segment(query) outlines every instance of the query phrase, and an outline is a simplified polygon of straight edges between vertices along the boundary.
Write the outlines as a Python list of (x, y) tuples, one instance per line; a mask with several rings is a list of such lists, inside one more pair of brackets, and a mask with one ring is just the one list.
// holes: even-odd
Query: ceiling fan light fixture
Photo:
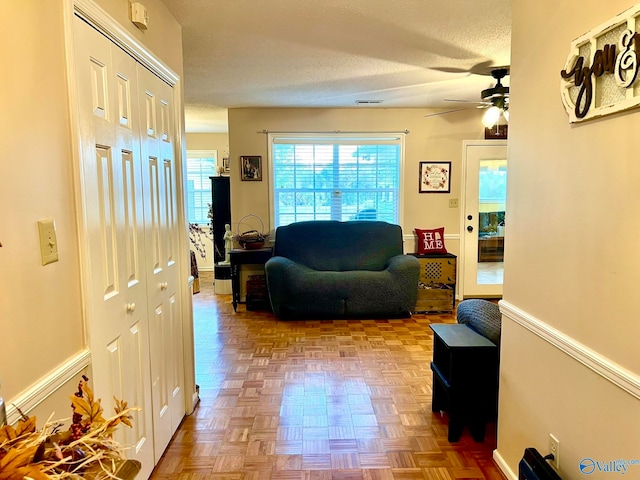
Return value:
[(497, 124), (499, 120), (501, 113), (501, 109), (495, 106), (493, 106), (486, 110), (482, 120), (483, 125), (487, 128), (491, 128)]
[(509, 97), (509, 88), (502, 85), (501, 81), (505, 76), (509, 74), (508, 69), (504, 68), (499, 68), (501, 69), (496, 69), (491, 72), (492, 77), (496, 80), (496, 84), (494, 87), (486, 89), (481, 92), (481, 98), (485, 101), (490, 101), (501, 100)]

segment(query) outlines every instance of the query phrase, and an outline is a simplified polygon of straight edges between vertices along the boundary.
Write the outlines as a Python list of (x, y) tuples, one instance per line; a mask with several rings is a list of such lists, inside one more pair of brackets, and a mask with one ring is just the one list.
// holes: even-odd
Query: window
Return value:
[(187, 210), (189, 223), (207, 224), (211, 221), (208, 217), (209, 205), (212, 201), (211, 185), (211, 181), (209, 177), (214, 176), (216, 171), (217, 150), (211, 150), (209, 151), (187, 151)]
[(481, 160), (480, 164), (479, 179), (479, 199), (480, 203), (506, 203), (507, 169), (507, 160)]
[(400, 215), (400, 182), (404, 135), (364, 136), (274, 135), (270, 136), (273, 191), (274, 227), (307, 220), (379, 220), (398, 224)]

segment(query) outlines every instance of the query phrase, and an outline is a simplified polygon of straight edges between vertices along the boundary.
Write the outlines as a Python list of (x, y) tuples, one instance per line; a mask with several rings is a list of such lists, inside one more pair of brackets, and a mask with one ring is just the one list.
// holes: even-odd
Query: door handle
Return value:
[(129, 313), (133, 313), (135, 310), (136, 306), (134, 302), (133, 302), (126, 304), (126, 312)]
[(160, 285), (160, 289), (164, 291), (165, 290), (168, 288), (168, 282), (161, 282)]
[(472, 232), (473, 230), (473, 226), (467, 226), (467, 230), (468, 232)]

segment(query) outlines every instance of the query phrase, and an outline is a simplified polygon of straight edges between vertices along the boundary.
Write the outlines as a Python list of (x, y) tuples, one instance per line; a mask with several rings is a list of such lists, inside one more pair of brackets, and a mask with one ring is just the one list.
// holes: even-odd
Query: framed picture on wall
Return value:
[(262, 156), (241, 156), (240, 160), (241, 180), (246, 181), (262, 181)]
[(450, 193), (451, 162), (432, 162), (424, 161), (419, 163), (419, 193)]

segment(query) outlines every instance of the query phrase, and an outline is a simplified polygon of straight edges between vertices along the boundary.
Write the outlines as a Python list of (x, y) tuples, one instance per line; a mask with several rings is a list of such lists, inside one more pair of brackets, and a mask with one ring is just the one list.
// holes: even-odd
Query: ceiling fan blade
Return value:
[(426, 118), (430, 117), (443, 115), (451, 113), (459, 112), (460, 111), (471, 110), (471, 108), (459, 108), (461, 109), (456, 109), (447, 111), (430, 114), (423, 116)]
[(458, 99), (444, 99), (445, 102), (452, 102), (463, 103), (474, 104), (483, 106), (488, 105), (490, 105), (490, 102), (482, 101), (477, 101)]
[(469, 68), (449, 67), (429, 67), (430, 69), (446, 73), (463, 74), (470, 74), (486, 76), (491, 76), (493, 70), (500, 69), (509, 69), (509, 66), (499, 66), (493, 65), (492, 61), (488, 60), (474, 65)]

